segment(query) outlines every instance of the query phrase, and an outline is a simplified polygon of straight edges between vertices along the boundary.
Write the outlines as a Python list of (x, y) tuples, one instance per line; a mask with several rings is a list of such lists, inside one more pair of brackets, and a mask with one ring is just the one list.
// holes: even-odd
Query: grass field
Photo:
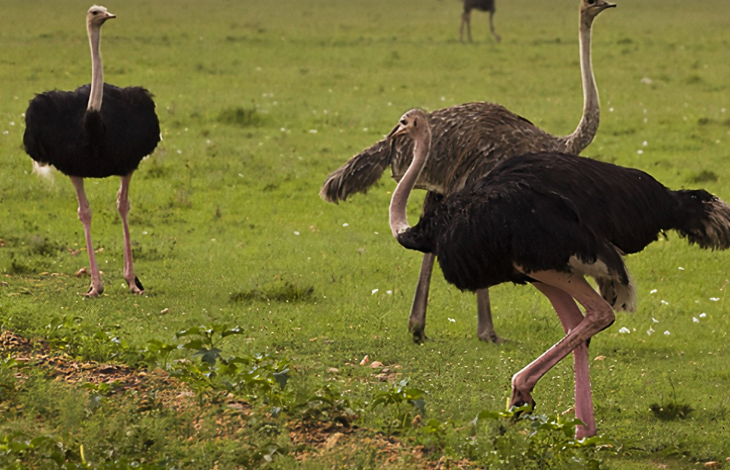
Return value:
[[(23, 112), (35, 92), (74, 88), (91, 80), (84, 18), (87, 2), (0, 2), (0, 156), (0, 316), (3, 354), (0, 360), (0, 465), (4, 468), (143, 468), (220, 469), (247, 468), (563, 468), (667, 469), (730, 467), (729, 253), (703, 251), (672, 234), (627, 260), (640, 293), (637, 313), (623, 316), (591, 341), (592, 381), (601, 445), (576, 446), (563, 434), (573, 401), (571, 361), (560, 364), (535, 387), (536, 415), (550, 422), (531, 435), (539, 422), (472, 421), (481, 411), (503, 411), (512, 375), (559, 339), (563, 330), (548, 303), (534, 288), (503, 285), (492, 290), (495, 326), (509, 344), (489, 345), (476, 340), (475, 298), (446, 284), (437, 269), (433, 275), (426, 344), (414, 345), (407, 330), (407, 317), (421, 257), (400, 247), (389, 235), (387, 208), (394, 182), (386, 177), (372, 190), (336, 207), (319, 200), (318, 189), (329, 172), (389, 131), (403, 112), (416, 106), (431, 110), (478, 99), (498, 102), (555, 135), (571, 133), (579, 120), (582, 103), (577, 43), (577, 0), (499, 2), (495, 21), (502, 43), (491, 40), (486, 14), (473, 14), (474, 45), (458, 42), (460, 5), (454, 0), (128, 1), (105, 5), (119, 17), (104, 26), (102, 44), (106, 80), (119, 86), (142, 85), (154, 92), (164, 140), (132, 179), (130, 220), (137, 272), (148, 291), (141, 297), (128, 295), (122, 276), (122, 231), (115, 205), (117, 178), (86, 182), (93, 213), (93, 233), (106, 289), (101, 299), (84, 299), (90, 278), (73, 275), (88, 263), (72, 184), (57, 172), (53, 184), (36, 177), (22, 148)], [(730, 19), (725, 1), (619, 0), (618, 8), (602, 13), (594, 27), (593, 62), (603, 108), (598, 136), (583, 154), (647, 171), (673, 188), (704, 188), (730, 201), (730, 61)], [(411, 200), (411, 222), (417, 220), (422, 193)], [(365, 355), (383, 365), (374, 368), (358, 365)]]

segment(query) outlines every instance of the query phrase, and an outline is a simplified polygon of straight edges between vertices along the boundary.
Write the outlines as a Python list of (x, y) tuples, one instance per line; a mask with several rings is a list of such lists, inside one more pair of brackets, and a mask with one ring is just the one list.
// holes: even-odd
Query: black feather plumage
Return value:
[(100, 111), (87, 111), (91, 85), (84, 85), (71, 92), (61, 91), (51, 91), (39, 94), (32, 99), (26, 112), (26, 128), (23, 141), (26, 152), (37, 162), (52, 165), (66, 175), (82, 177), (94, 177), (123, 176), (135, 171), (143, 158), (153, 152), (160, 140), (160, 127), (151, 93), (141, 87), (120, 88), (104, 83), (103, 105)]
[(522, 283), (530, 279), (513, 267), (518, 264), (525, 272), (548, 271), (571, 272), (571, 257), (588, 266), (600, 261), (622, 285), (630, 282), (621, 255), (640, 251), (664, 231), (676, 230), (683, 236), (705, 248), (730, 248), (730, 207), (704, 190), (671, 191), (645, 172), (576, 156), (551, 153), (542, 153), (512, 158), (502, 163), (472, 187), (445, 198), (439, 206), (425, 213), (417, 225), (398, 235), (398, 241), (407, 248), (436, 254), (446, 280), (461, 289), (475, 290), (507, 282)]

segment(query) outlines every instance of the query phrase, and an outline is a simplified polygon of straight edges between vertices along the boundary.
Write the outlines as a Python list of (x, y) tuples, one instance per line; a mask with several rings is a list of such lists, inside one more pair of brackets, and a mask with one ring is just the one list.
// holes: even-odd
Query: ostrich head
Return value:
[(604, 0), (581, 0), (580, 16), (582, 20), (590, 24), (596, 16), (606, 9), (616, 7), (616, 4), (610, 3)]
[(116, 18), (116, 15), (109, 12), (105, 7), (101, 6), (94, 5), (88, 10), (87, 17), (87, 25), (90, 27), (94, 27), (99, 28), (103, 25), (105, 21), (109, 19)]
[(416, 142), (422, 141), (423, 139), (430, 131), (427, 114), (422, 109), (413, 109), (406, 112), (401, 118), (398, 125), (389, 133), (388, 138), (389, 140), (399, 135), (407, 134)]

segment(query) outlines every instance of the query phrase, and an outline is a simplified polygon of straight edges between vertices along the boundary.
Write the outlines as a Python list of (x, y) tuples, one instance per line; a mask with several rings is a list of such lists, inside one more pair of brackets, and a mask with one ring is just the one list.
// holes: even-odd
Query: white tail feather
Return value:
[(53, 182), (54, 180), (52, 168), (51, 166), (41, 164), (33, 160), (33, 173), (46, 180), (46, 181)]

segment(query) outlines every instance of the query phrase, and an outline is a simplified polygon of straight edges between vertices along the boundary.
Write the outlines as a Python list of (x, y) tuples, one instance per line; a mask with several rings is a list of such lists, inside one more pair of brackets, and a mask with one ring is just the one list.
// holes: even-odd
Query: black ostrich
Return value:
[(26, 152), (40, 165), (52, 165), (70, 178), (75, 188), (79, 204), (78, 215), (84, 227), (91, 272), (91, 285), (85, 296), (96, 297), (103, 293), (103, 284), (95, 258), (91, 236), (91, 211), (84, 189), (84, 178), (100, 178), (114, 175), (122, 177), (117, 197), (117, 207), (123, 223), (124, 239), (124, 277), (132, 293), (140, 294), (145, 290), (134, 272), (127, 218), (130, 207), (128, 196), (129, 185), (132, 175), (143, 158), (153, 152), (160, 139), (159, 123), (151, 95), (146, 89), (139, 87), (120, 88), (104, 83), (100, 51), (100, 30), (105, 21), (116, 17), (102, 6), (92, 6), (87, 13), (87, 29), (91, 48), (92, 70), (91, 84), (80, 87), (71, 92), (51, 91), (39, 94), (30, 103), (26, 113), (26, 128), (23, 140)]
[(469, 42), (473, 42), (471, 33), (470, 20), (471, 11), (474, 10), (489, 12), (489, 20), (491, 32), (497, 42), (501, 42), (501, 37), (496, 33), (493, 22), (493, 17), (496, 11), (495, 4), (495, 0), (463, 0), (463, 8), (462, 19), (460, 29), (460, 41), (463, 41), (464, 26), (466, 25), (468, 38)]
[[(578, 438), (594, 435), (596, 431), (588, 370), (588, 342), (592, 336), (611, 325), (614, 320), (613, 310), (634, 310), (634, 289), (622, 256), (640, 251), (664, 231), (672, 229), (705, 249), (726, 249), (730, 247), (730, 206), (704, 190), (671, 191), (644, 172), (567, 154), (545, 152), (511, 158), (500, 164), (473, 185), (444, 199), (440, 205), (425, 212), (416, 226), (409, 227), (406, 217), (407, 199), (430, 152), (431, 134), (427, 114), (419, 109), (405, 113), (391, 137), (407, 133), (415, 142), (413, 161), (393, 193), (390, 209), (390, 224), (394, 237), (406, 248), (436, 255), (446, 280), (462, 290), (476, 290), (506, 282), (531, 283), (550, 300), (567, 335), (513, 377), (510, 405), (534, 404), (531, 393), (539, 379), (570, 352), (574, 352), (576, 417), (586, 423), (575, 430)], [(600, 293), (596, 292), (585, 279), (586, 274), (596, 279)], [(585, 308), (585, 318), (577, 306), (576, 301)]]

